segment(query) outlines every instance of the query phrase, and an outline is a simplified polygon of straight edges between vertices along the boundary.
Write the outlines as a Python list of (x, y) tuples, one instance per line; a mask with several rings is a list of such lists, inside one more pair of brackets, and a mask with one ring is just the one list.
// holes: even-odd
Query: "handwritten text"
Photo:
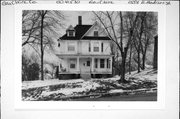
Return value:
[(109, 0), (90, 0), (89, 3), (90, 4), (114, 4), (113, 1)]
[(170, 5), (171, 4), (170, 1), (165, 1), (151, 0), (129, 0), (128, 3), (129, 4), (157, 4), (161, 5), (159, 4), (164, 5)]
[(80, 4), (80, 0), (59, 0), (55, 2), (58, 4)]
[(36, 4), (37, 2), (33, 0), (13, 0), (11, 1), (2, 1), (1, 4), (3, 6), (10, 5), (23, 4)]

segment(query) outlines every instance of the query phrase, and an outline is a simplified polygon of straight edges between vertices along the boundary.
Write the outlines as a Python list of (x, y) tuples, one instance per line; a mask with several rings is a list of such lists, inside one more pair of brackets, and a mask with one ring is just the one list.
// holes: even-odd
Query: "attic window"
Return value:
[(74, 32), (75, 31), (68, 31), (69, 36), (68, 34), (69, 37), (73, 37), (75, 35)]
[(72, 37), (75, 36), (75, 30), (73, 26), (71, 25), (70, 25), (67, 30), (67, 35), (68, 37)]
[(97, 37), (98, 35), (98, 31), (94, 31), (94, 36)]

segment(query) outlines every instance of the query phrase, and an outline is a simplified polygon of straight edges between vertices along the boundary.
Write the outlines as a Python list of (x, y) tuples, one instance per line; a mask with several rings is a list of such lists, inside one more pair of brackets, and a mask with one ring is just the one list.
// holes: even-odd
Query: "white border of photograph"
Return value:
[[(14, 52), (15, 57), (14, 76), (14, 97), (15, 109), (164, 109), (165, 107), (165, 91), (166, 93), (165, 84), (166, 79), (165, 74), (166, 67), (165, 65), (166, 61), (165, 58), (165, 54), (166, 48), (165, 50), (166, 34), (165, 35), (166, 27), (166, 10), (164, 6), (148, 5), (120, 5), (116, 4), (110, 5), (92, 5), (88, 4), (68, 5), (43, 4), (41, 5), (16, 5), (15, 8), (15, 40), (16, 42), (14, 43), (15, 47)], [(21, 92), (22, 85), (21, 78), (21, 72), (22, 44), (22, 10), (56, 10), (83, 11), (147, 11), (158, 12), (158, 75), (157, 80), (158, 84), (157, 95), (157, 101), (98, 101), (44, 101), (22, 101)]]

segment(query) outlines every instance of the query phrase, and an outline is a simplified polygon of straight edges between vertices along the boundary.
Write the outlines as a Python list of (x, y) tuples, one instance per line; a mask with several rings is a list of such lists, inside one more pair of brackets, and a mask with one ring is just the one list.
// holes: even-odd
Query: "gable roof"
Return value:
[(67, 33), (58, 39), (65, 40), (112, 40), (107, 36), (100, 36), (96, 37), (92, 36), (84, 36), (89, 30), (90, 29), (91, 29), (94, 24), (92, 25), (76, 25), (74, 28), (74, 29), (76, 32), (75, 31), (75, 36), (73, 37), (69, 37), (68, 38)]
[(76, 25), (74, 29), (75, 29), (76, 33), (75, 32), (75, 37), (69, 37), (68, 38), (67, 33), (60, 38), (62, 40), (77, 40), (81, 39), (82, 36), (89, 30), (92, 25)]
[(85, 36), (81, 39), (84, 40), (111, 40), (109, 37), (105, 36)]

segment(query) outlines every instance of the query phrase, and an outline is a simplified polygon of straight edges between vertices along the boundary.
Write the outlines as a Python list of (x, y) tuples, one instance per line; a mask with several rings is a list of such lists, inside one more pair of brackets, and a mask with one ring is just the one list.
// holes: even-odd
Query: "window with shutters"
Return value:
[(94, 42), (94, 47), (93, 48), (94, 52), (99, 52), (99, 42)]

